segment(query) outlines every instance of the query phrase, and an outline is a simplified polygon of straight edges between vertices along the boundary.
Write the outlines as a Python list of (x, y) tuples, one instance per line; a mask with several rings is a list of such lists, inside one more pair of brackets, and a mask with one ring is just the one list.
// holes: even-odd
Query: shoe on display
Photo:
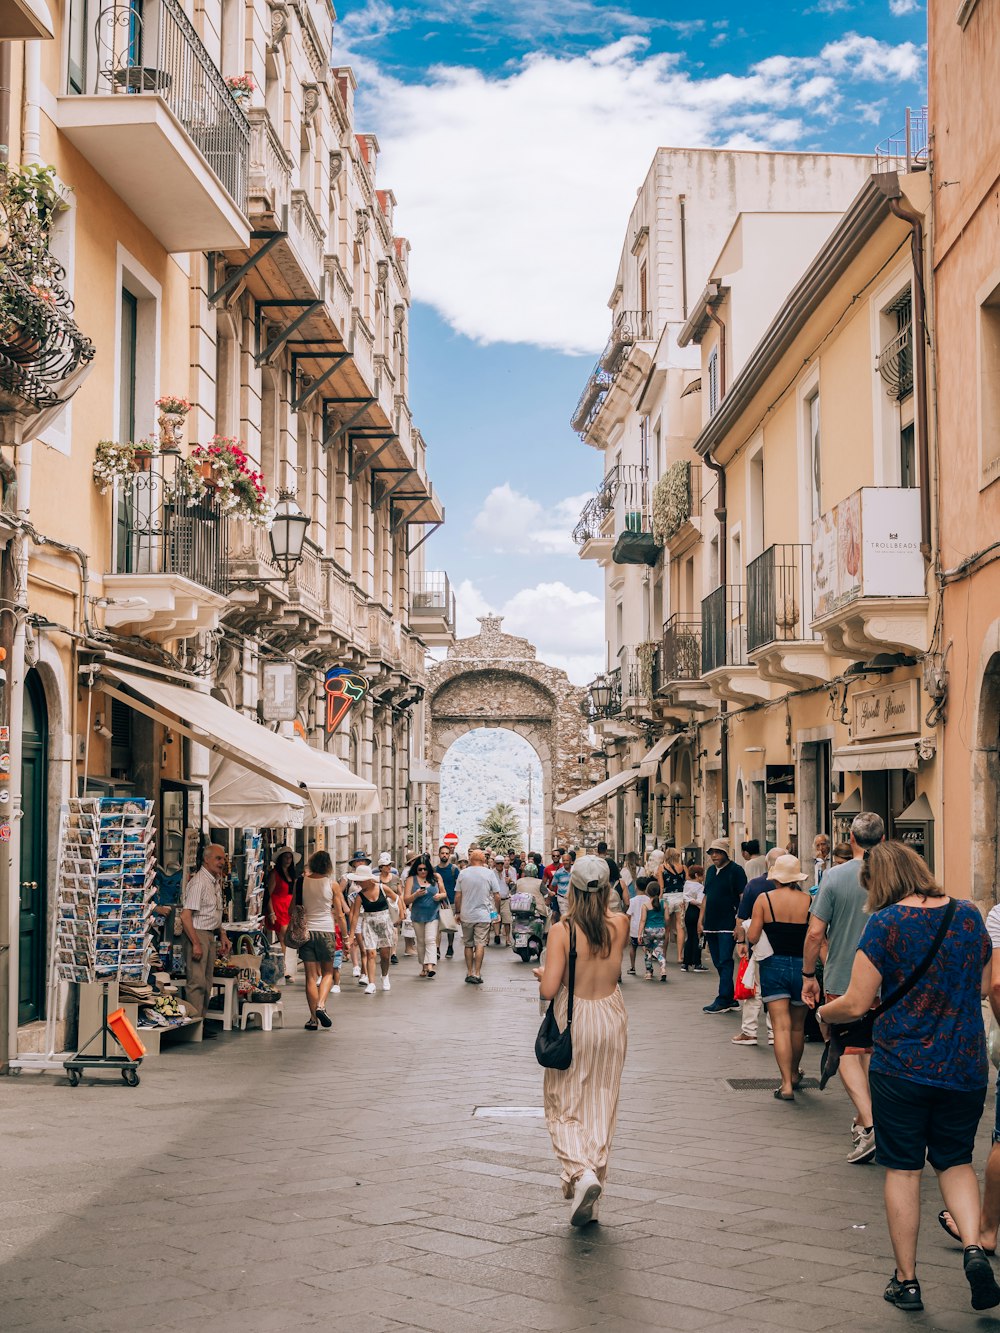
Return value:
[(391, 985), (388, 977), (382, 977), (382, 991), (387, 992), (391, 990)]
[(873, 1160), (876, 1152), (875, 1128), (865, 1131), (863, 1128), (856, 1138), (853, 1147), (846, 1160), (853, 1164), (864, 1164)]
[(602, 1191), (602, 1187), (595, 1173), (588, 1169), (582, 1175), (577, 1183), (571, 1206), (570, 1225), (574, 1227), (584, 1227), (593, 1220), (594, 1205), (599, 1201)]
[(372, 983), (368, 983), (365, 988), (365, 995), (372, 995), (376, 993), (376, 986)]

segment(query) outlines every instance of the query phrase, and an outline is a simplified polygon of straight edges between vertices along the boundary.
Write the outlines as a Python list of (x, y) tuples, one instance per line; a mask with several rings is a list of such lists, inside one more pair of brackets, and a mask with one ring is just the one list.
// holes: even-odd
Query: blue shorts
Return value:
[(759, 985), (759, 994), (762, 1001), (766, 1003), (774, 1000), (787, 999), (792, 1005), (803, 1006), (802, 993), (802, 959), (797, 957), (775, 955), (758, 961)]

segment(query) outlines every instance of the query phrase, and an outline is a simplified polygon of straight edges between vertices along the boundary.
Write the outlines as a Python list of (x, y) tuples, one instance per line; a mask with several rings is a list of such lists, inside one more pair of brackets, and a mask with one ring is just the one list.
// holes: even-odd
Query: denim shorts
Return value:
[(760, 999), (766, 1003), (773, 1000), (788, 999), (794, 1005), (803, 1007), (802, 993), (802, 959), (797, 957), (775, 955), (758, 961), (759, 987)]

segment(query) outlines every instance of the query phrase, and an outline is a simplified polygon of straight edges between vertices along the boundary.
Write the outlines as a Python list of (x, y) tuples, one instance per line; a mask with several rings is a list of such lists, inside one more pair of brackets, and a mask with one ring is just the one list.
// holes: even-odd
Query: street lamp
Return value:
[(297, 503), (294, 491), (281, 489), (269, 535), (273, 562), (287, 580), (302, 560), (305, 535), (310, 522), (309, 517), (301, 511)]
[(611, 698), (611, 683), (606, 674), (602, 673), (595, 678), (590, 687), (591, 700), (595, 711), (602, 714), (606, 714)]

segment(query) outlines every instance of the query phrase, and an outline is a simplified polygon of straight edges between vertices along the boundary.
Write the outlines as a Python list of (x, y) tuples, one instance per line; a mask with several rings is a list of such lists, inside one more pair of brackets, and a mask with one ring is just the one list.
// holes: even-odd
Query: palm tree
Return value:
[(478, 844), (506, 856), (522, 850), (522, 837), (519, 819), (512, 805), (506, 802), (498, 802), (482, 816), (476, 838)]

